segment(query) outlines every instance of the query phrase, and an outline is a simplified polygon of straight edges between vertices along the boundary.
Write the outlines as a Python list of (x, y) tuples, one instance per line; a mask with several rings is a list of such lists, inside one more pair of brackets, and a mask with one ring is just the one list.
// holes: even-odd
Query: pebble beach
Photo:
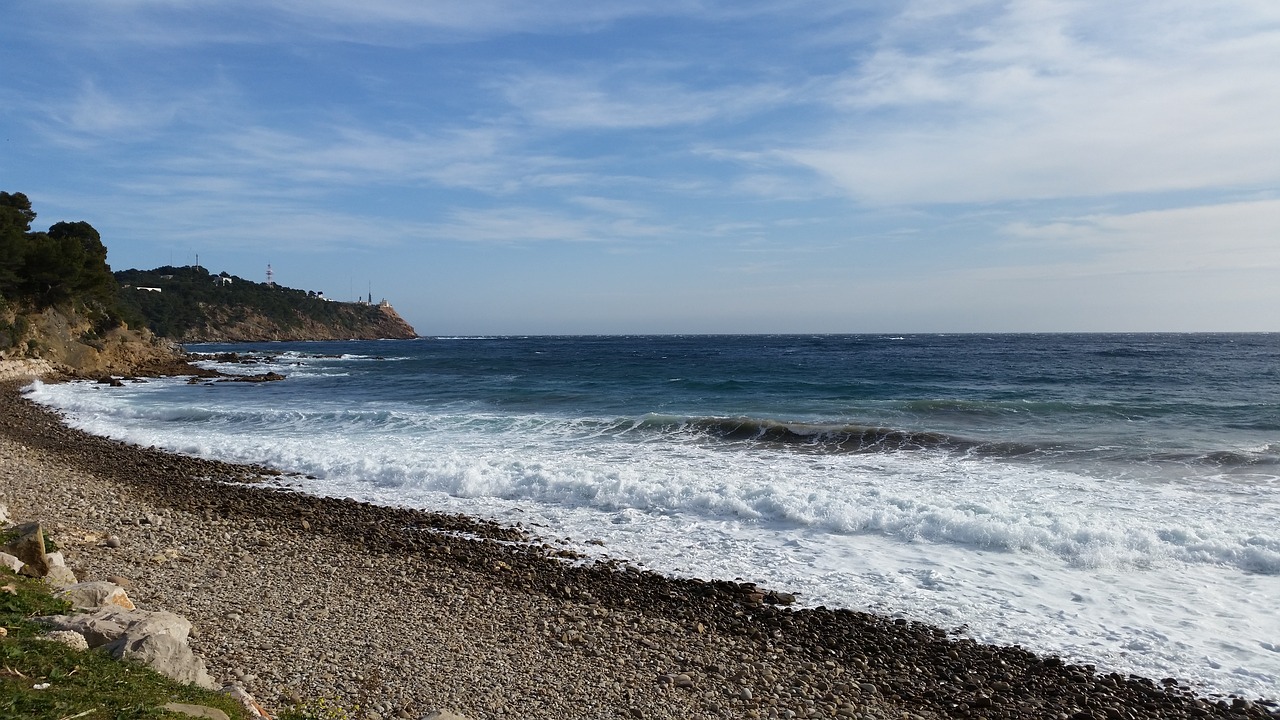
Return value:
[(1200, 698), (1176, 679), (1109, 675), (1016, 648), (983, 645), (923, 624), (842, 609), (798, 608), (784, 589), (721, 581), (670, 578), (617, 561), (590, 561), (563, 550), (554, 539), (472, 518), (308, 496), (262, 485), (261, 480), (279, 471), (180, 456), (91, 436), (65, 427), (57, 416), (21, 397), (22, 380), (0, 383), (0, 498), (15, 519), (43, 521), (75, 570), (88, 578), (119, 578), (138, 607), (175, 611), (195, 624), (191, 644), (219, 682), (244, 684), (267, 708), (284, 708), (301, 699), (327, 698), (367, 718), (418, 718), (445, 708), (469, 718), (1072, 718), (1280, 718), (1266, 698)]

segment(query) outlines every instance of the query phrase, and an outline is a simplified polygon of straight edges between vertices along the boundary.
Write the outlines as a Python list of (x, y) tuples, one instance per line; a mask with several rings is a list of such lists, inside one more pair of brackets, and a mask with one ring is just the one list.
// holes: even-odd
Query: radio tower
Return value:
[(266, 276), (266, 284), (269, 286), (274, 286), (274, 275), (272, 267), (270, 262), (267, 267)]

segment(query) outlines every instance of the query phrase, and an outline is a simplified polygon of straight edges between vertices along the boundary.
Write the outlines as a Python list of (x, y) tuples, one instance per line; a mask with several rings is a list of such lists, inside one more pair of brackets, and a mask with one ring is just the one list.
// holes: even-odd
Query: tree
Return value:
[(65, 272), (71, 294), (86, 300), (93, 300), (105, 305), (111, 304), (115, 296), (117, 284), (106, 261), (108, 251), (101, 241), (100, 234), (87, 221), (73, 222), (60, 222), (50, 227), (47, 235), (63, 247), (61, 253), (69, 264)]
[(19, 288), (28, 245), (27, 238), (31, 223), (36, 216), (27, 197), (21, 193), (0, 192), (0, 297), (12, 297), (20, 293)]

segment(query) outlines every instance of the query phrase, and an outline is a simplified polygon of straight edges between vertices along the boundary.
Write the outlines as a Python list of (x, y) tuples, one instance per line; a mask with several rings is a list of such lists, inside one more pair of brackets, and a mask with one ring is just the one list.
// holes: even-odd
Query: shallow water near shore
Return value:
[(168, 378), (112, 388), (86, 383), (33, 386), (28, 397), (64, 411), (75, 427), (136, 443), (225, 460), (259, 462), (302, 474), (280, 480), (306, 492), (471, 514), (529, 526), (544, 536), (676, 574), (745, 579), (800, 593), (803, 604), (850, 607), (921, 620), (989, 642), (1018, 645), (1119, 671), (1189, 679), (1203, 692), (1276, 697), (1280, 679), (1280, 524), (1280, 335), (1021, 335), (1017, 336), (855, 336), (430, 338), (413, 341), (195, 346), (192, 351), (268, 353), (266, 364), (216, 364), (223, 372), (286, 374), (285, 383), (196, 385)]

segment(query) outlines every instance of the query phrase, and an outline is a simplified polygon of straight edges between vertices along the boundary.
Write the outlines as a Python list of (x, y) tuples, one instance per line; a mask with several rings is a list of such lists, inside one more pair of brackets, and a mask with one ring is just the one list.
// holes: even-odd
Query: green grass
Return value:
[(39, 639), (45, 630), (30, 618), (67, 611), (66, 603), (53, 597), (45, 584), (0, 568), (0, 625), (7, 630), (7, 636), (0, 639), (0, 719), (77, 720), (191, 719), (161, 709), (166, 702), (178, 702), (211, 706), (225, 711), (232, 719), (249, 720), (250, 716), (237, 702), (216, 692), (175, 682), (141, 665), (115, 660), (101, 650), (78, 652), (60, 644)]

